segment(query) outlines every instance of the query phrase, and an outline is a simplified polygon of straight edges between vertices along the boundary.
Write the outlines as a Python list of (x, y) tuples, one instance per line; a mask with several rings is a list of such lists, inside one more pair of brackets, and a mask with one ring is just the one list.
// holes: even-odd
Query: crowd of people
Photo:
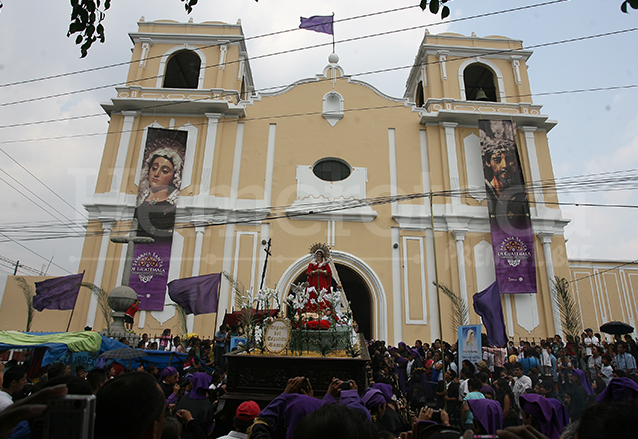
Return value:
[[(36, 419), (46, 408), (47, 401), (69, 394), (96, 395), (95, 439), (117, 438), (196, 439), (220, 437), (237, 439), (296, 438), (468, 438), (478, 435), (494, 435), (506, 439), (526, 438), (533, 439), (632, 437), (634, 433), (631, 421), (638, 411), (638, 385), (636, 371), (637, 346), (631, 335), (608, 342), (588, 328), (578, 342), (563, 343), (560, 336), (537, 342), (521, 341), (503, 346), (489, 346), (484, 335), (482, 360), (475, 364), (458, 356), (456, 344), (438, 340), (428, 343), (417, 340), (411, 345), (401, 342), (395, 348), (378, 339), (366, 342), (371, 360), (367, 367), (367, 389), (359, 388), (355, 381), (335, 376), (321, 399), (315, 396), (312, 383), (307, 377), (290, 377), (283, 393), (270, 402), (246, 400), (237, 405), (231, 426), (219, 420), (220, 401), (226, 390), (226, 365), (223, 357), (229, 332), (239, 329), (221, 327), (213, 341), (202, 341), (194, 337), (179, 346), (188, 356), (180, 370), (170, 366), (160, 370), (152, 364), (133, 370), (117, 363), (89, 370), (54, 362), (40, 379), (29, 382), (26, 369), (15, 362), (0, 367), (0, 438), (39, 438)], [(174, 340), (167, 332), (165, 350), (175, 349)]]

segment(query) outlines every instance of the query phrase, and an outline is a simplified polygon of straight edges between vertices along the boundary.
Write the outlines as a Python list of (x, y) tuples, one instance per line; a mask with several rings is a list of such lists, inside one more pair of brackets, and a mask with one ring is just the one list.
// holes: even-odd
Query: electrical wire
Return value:
[[(348, 200), (341, 203), (330, 202), (318, 203), (298, 203), (294, 205), (272, 206), (234, 211), (230, 219), (208, 222), (208, 226), (255, 223), (257, 221), (270, 221), (286, 218), (294, 218), (316, 214), (322, 214), (352, 209), (360, 207), (381, 205), (431, 197), (452, 197), (471, 196), (482, 188), (475, 187), (454, 191), (447, 190), (428, 193), (419, 193)], [(535, 182), (524, 187), (533, 194), (551, 189), (562, 194), (569, 193), (628, 190), (638, 189), (638, 169), (592, 174)], [(69, 238), (69, 233), (52, 231), (48, 223), (18, 223), (1, 225), (0, 232), (12, 234), (22, 241), (30, 241)], [(594, 203), (555, 202), (544, 201), (545, 205), (589, 207), (606, 207), (638, 209), (638, 205), (625, 205)], [(194, 224), (180, 224), (180, 221), (190, 221), (193, 217), (188, 214), (177, 214), (175, 230), (194, 229)], [(120, 233), (125, 234), (130, 231), (123, 223), (121, 228), (116, 226), (111, 234), (115, 236)], [(87, 231), (84, 237), (101, 236), (105, 233), (101, 230), (96, 232)], [(122, 217), (117, 224), (132, 220), (132, 215)], [(528, 204), (537, 205), (533, 199)], [(290, 210), (294, 206), (294, 211)]]
[[(31, 84), (31, 83), (77, 75), (127, 65), (131, 65), (144, 60), (142, 59), (134, 59), (134, 60), (115, 63), (97, 67), (85, 69), (42, 77), (12, 82), (13, 83), (0, 84), (0, 88), (8, 87), (18, 85)], [(417, 8), (417, 5), (414, 5), (371, 13), (340, 19), (335, 19), (333, 23), (345, 22), (368, 17)], [(242, 41), (250, 41), (262, 38), (279, 35), (286, 33), (302, 30), (298, 27), (279, 31), (277, 31), (250, 37), (244, 37)], [(208, 45), (199, 46), (200, 50), (219, 46), (226, 43), (216, 43)], [(146, 60), (152, 60), (162, 58), (164, 54), (153, 56), (143, 59)]]
[(1, 235), (8, 239), (9, 241), (13, 242), (24, 249), (38, 257), (59, 268), (69, 274), (74, 274), (65, 268), (51, 261), (38, 253), (15, 240), (0, 231), (0, 235)]
[(4, 150), (5, 149), (0, 148), (0, 152), (1, 152), (26, 172), (43, 186), (50, 192), (82, 217), (88, 219), (85, 213), (80, 211), (72, 205), (55, 191), (40, 179), (24, 166), (13, 157)]
[[(638, 30), (638, 28), (632, 28), (623, 30), (604, 33), (540, 44), (526, 47), (526, 49), (535, 48), (584, 40), (614, 35)], [(561, 91), (509, 96), (507, 97), (516, 97), (535, 96), (555, 94), (580, 93), (590, 91), (596, 91), (635, 88), (637, 85), (627, 85), (623, 86), (601, 87), (589, 89), (582, 89), (570, 91)], [(101, 112), (96, 114), (85, 115), (42, 121), (29, 122), (4, 126), (0, 126), (0, 128), (6, 128), (71, 120), (100, 116)], [(363, 76), (376, 73), (386, 72), (394, 70), (412, 68), (414, 65), (408, 65), (359, 73), (349, 76)], [(36, 139), (22, 139), (26, 141), (58, 140), (68, 138), (75, 138), (75, 136), (59, 136), (57, 137), (48, 137)], [(148, 110), (169, 105), (175, 105), (180, 103), (171, 102), (157, 105), (144, 107), (142, 110)], [(556, 1), (529, 6), (534, 7), (560, 2), (566, 0), (554, 0)], [(103, 134), (101, 133), (94, 133), (79, 135), (88, 137)], [(517, 49), (506, 49), (495, 53), (503, 53), (510, 52)], [(474, 57), (456, 57), (449, 60), (460, 60)], [(266, 89), (280, 89), (288, 86), (273, 86)], [(1, 143), (22, 143), (21, 139), (16, 141), (6, 141)], [(425, 63), (423, 65), (436, 64), (441, 61), (434, 61)], [(515, 10), (519, 10), (520, 8), (503, 11), (498, 13), (509, 12)], [(479, 16), (465, 17), (465, 19), (474, 18)], [(279, 51), (277, 54), (284, 53)], [(363, 37), (357, 37), (358, 40)]]
[[(506, 96), (510, 98), (514, 97), (545, 96), (554, 94), (558, 95), (572, 93), (578, 93), (611, 90), (636, 88), (638, 85), (623, 85), (621, 86), (599, 87), (587, 89), (567, 90), (548, 92), (514, 95)], [(524, 49), (546, 47), (551, 45), (562, 44), (615, 35), (623, 33), (638, 31), (638, 27), (623, 30), (574, 38), (528, 46)], [(104, 134), (103, 133), (94, 133), (48, 137), (2, 141), (0, 144), (9, 144), (30, 142), (35, 141), (58, 140), (82, 137), (92, 137)], [(183, 104), (183, 101), (157, 104), (151, 104), (138, 109), (142, 111), (148, 111), (167, 106)], [(412, 68), (414, 65), (410, 65), (366, 72), (355, 74), (349, 76), (362, 76), (374, 73), (386, 72), (392, 70)], [(301, 115), (314, 115), (319, 113), (317, 112), (301, 113), (289, 116), (294, 117)], [(43, 123), (48, 123), (48, 121), (37, 121), (39, 122), (24, 123), (20, 126), (26, 126), (30, 124)], [(258, 119), (268, 119), (280, 118), (285, 116), (267, 116)], [(269, 89), (282, 89), (291, 85), (283, 86), (269, 87)], [(424, 62), (423, 65), (437, 64), (441, 61)], [(455, 57), (454, 60), (473, 58), (474, 56), (466, 57)], [(497, 52), (499, 53), (510, 52), (517, 49), (509, 49)], [(243, 121), (258, 120), (244, 117)], [(131, 132), (136, 130), (122, 131), (115, 133)], [(382, 109), (389, 108), (388, 106), (376, 107)], [(326, 81), (330, 79), (321, 79), (316, 82)], [(401, 107), (405, 105), (402, 104), (394, 106)], [(76, 116), (78, 120), (84, 116)], [(93, 117), (96, 115), (87, 115), (87, 117)], [(208, 125), (206, 122), (198, 125)], [(225, 123), (222, 119), (219, 123)]]
[[(459, 21), (463, 21), (508, 13), (564, 2), (568, 0), (552, 0), (552, 1), (487, 13), (479, 14), (454, 20), (443, 21), (435, 24), (428, 24), (399, 29), (395, 30), (360, 36), (342, 40), (335, 42), (341, 44), (371, 38), (431, 27), (438, 24), (446, 24)], [(109, 88), (127, 84), (127, 81), (115, 83), (66, 92), (57, 93), (45, 96), (23, 99), (16, 101), (0, 103), (0, 107), (4, 107), (50, 99)], [(251, 57), (245, 59), (230, 61), (225, 64), (229, 65), (245, 61), (251, 61), (259, 59), (307, 50), (327, 46), (331, 46), (333, 42), (328, 42), (282, 51)], [(156, 79), (164, 75), (156, 75), (130, 81), (130, 84), (138, 83), (147, 80)], [(214, 67), (219, 67), (219, 64), (205, 65), (206, 69)]]
[[(65, 223), (56, 216), (41, 205), (7, 181), (4, 178), (0, 177), (0, 181), (4, 182), (6, 184), (28, 200), (58, 221), (63, 224)], [(23, 185), (22, 186), (37, 198), (51, 208), (56, 212), (62, 216), (71, 223), (73, 222), (63, 214), (49, 203), (34, 193)], [(76, 233), (80, 237), (84, 236), (70, 225), (68, 227)], [(0, 169), (4, 173), (11, 178), (14, 178), (4, 171), (5, 170)]]

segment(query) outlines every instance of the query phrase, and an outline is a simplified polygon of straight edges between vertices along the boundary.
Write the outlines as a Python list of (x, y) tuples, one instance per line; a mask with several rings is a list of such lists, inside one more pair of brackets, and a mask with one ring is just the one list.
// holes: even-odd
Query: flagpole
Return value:
[(332, 14), (333, 20), (332, 18), (333, 24), (332, 41), (333, 54), (334, 53), (336, 53), (335, 48), (335, 44), (334, 27), (334, 11)]
[(69, 332), (69, 330), (71, 322), (74, 312), (75, 306), (74, 306), (71, 311), (70, 317), (67, 325), (66, 332)]
[[(441, 372), (443, 375), (443, 390), (447, 390), (445, 376), (446, 371), (445, 368), (445, 360), (443, 338), (442, 321), (441, 306), (439, 286), (438, 271), (436, 244), (433, 209), (433, 195), (431, 191), (429, 195), (430, 205), (431, 224), (433, 240), (434, 265), (437, 303), (438, 309), (439, 332), (440, 332), (439, 338), (441, 341), (441, 355), (442, 365)], [(444, 408), (447, 412), (448, 405), (446, 400), (444, 400)], [(438, 386), (438, 383), (434, 384)]]

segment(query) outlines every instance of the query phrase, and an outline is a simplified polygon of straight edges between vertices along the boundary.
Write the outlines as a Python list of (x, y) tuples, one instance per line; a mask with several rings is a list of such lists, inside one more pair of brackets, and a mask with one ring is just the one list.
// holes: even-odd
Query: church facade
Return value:
[[(79, 271), (86, 270), (85, 279), (108, 291), (120, 284), (125, 267), (127, 247), (110, 241), (129, 232), (137, 203), (145, 147), (151, 128), (187, 132), (167, 275), (170, 280), (224, 271), (253, 292), (262, 286), (276, 289), (283, 300), (293, 284), (304, 280), (312, 243), (327, 243), (355, 318), (366, 337), (395, 342), (457, 338), (450, 323), (454, 311), (449, 297), (437, 293), (436, 279), (470, 306), (464, 321), (475, 325), (481, 320), (472, 308), (472, 296), (495, 282), (495, 270), (478, 125), (479, 120), (514, 121), (521, 169), (526, 182), (551, 182), (553, 174), (547, 134), (556, 124), (532, 100), (526, 65), (532, 52), (524, 49), (521, 41), (502, 37), (467, 37), (455, 34), (425, 35), (420, 45), (402, 97), (391, 97), (367, 83), (348, 77), (333, 53), (320, 73), (273, 92), (256, 92), (241, 24), (156, 22), (139, 22), (139, 31), (130, 35), (134, 45), (126, 86), (116, 88), (114, 97), (102, 107), (111, 117), (94, 197), (86, 206), (90, 216)], [(555, 276), (571, 279), (578, 275), (567, 259), (564, 230), (569, 221), (562, 216), (552, 186), (529, 192), (537, 294), (504, 294), (501, 298), (507, 332), (512, 339), (545, 337), (561, 332), (560, 317), (551, 283)], [(238, 297), (228, 280), (221, 281), (217, 313), (188, 317), (189, 331), (211, 336), (225, 313), (238, 310)], [(167, 294), (164, 309), (139, 312), (136, 331), (159, 334), (165, 327), (177, 332), (177, 314)], [(95, 296), (80, 292), (70, 330), (104, 327)], [(637, 312), (634, 289), (618, 289), (624, 308), (616, 320)], [(49, 316), (62, 311), (44, 311), (37, 326), (59, 326)], [(580, 302), (584, 316), (601, 314), (588, 299)]]

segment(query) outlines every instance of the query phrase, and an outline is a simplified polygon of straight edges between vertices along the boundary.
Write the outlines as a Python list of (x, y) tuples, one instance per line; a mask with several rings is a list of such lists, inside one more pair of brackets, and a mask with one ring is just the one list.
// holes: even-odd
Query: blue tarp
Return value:
[[(128, 348), (125, 344), (100, 334), (102, 341), (99, 351), (95, 352), (71, 352), (67, 345), (63, 343), (43, 343), (35, 345), (22, 345), (0, 341), (0, 350), (46, 348), (47, 350), (43, 357), (42, 366), (46, 366), (57, 361), (62, 361), (67, 364), (76, 365), (82, 365), (89, 368), (102, 366), (102, 363), (109, 363), (115, 360), (100, 361), (103, 359), (98, 358), (101, 353), (112, 350), (122, 348)], [(141, 364), (145, 366), (151, 364), (156, 365), (159, 370), (171, 366), (181, 369), (186, 359), (187, 354), (168, 351), (152, 350), (146, 350), (146, 356), (133, 359), (130, 361), (131, 367), (136, 368)], [(65, 334), (61, 333), (30, 332), (25, 334), (40, 336), (45, 336), (53, 334)], [(129, 360), (120, 360), (119, 363), (128, 367)]]
[[(181, 370), (184, 363), (187, 357), (187, 354), (169, 351), (151, 350), (145, 350), (146, 355), (130, 360), (131, 368), (137, 368), (141, 364), (145, 366), (152, 364), (161, 370), (169, 366), (175, 367), (176, 369)], [(129, 360), (114, 360), (127, 367), (129, 364)], [(106, 363), (113, 361), (113, 360), (107, 360)]]
[[(58, 360), (70, 351), (67, 345), (63, 343), (43, 343), (35, 345), (31, 344), (27, 345), (23, 345), (4, 342), (0, 339), (0, 350), (24, 349), (45, 348), (47, 349), (42, 361), (42, 366), (46, 366)], [(127, 346), (120, 342), (100, 334), (102, 340), (100, 348), (95, 354), (98, 355), (106, 351), (121, 348)], [(25, 334), (40, 336), (48, 336), (52, 334), (61, 334), (59, 333), (33, 332), (29, 332)]]

